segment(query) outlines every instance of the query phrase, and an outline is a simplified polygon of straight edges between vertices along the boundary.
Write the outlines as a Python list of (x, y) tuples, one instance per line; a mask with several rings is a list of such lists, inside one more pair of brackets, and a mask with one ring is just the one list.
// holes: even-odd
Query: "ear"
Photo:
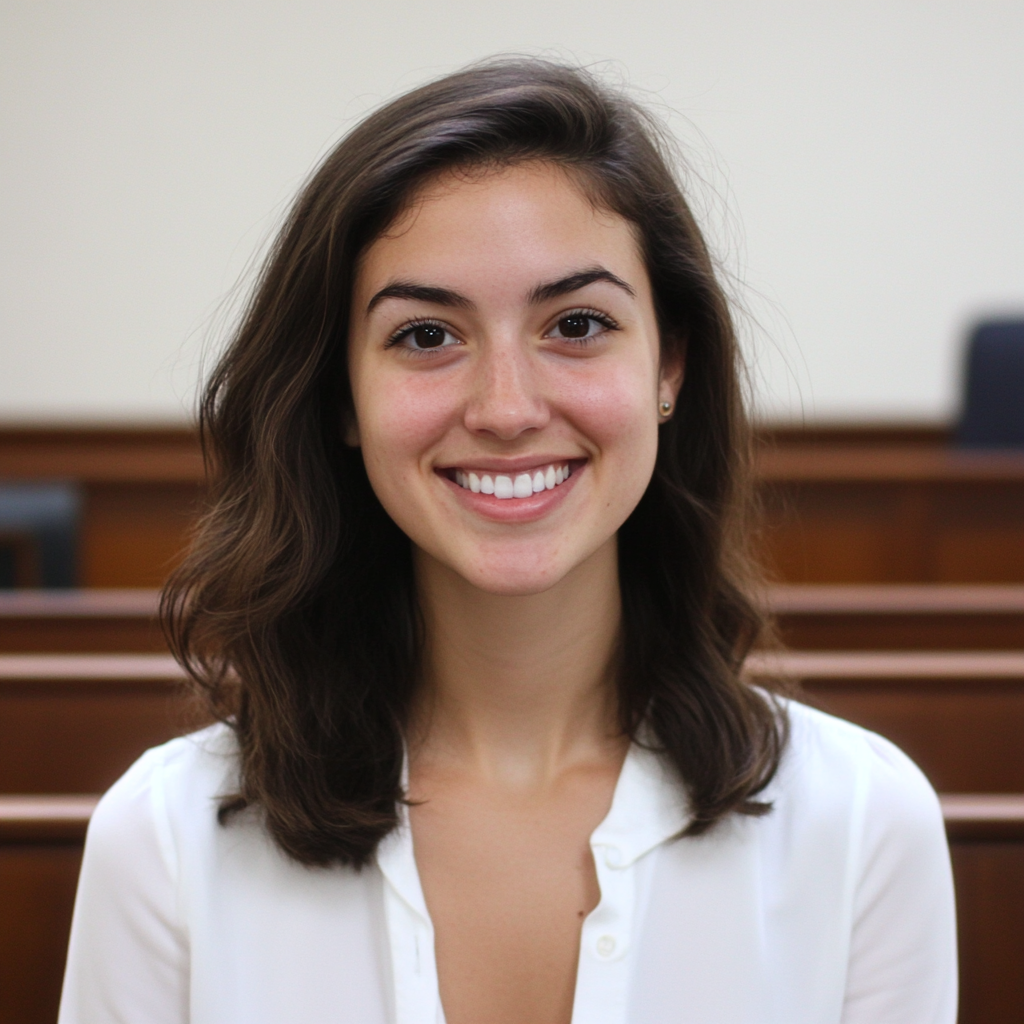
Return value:
[(665, 346), (659, 377), (658, 398), (659, 403), (669, 402), (674, 410), (685, 375), (686, 351), (686, 344), (684, 339), (670, 346)]

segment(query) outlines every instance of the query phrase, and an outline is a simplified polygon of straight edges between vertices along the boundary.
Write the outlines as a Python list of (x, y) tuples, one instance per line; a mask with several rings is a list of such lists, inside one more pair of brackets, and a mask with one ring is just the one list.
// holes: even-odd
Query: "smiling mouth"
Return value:
[(573, 469), (568, 461), (538, 467), (532, 470), (513, 474), (490, 473), (471, 470), (456, 469), (447, 474), (457, 485), (472, 492), (490, 495), (498, 499), (521, 499), (549, 490), (553, 490), (570, 478)]

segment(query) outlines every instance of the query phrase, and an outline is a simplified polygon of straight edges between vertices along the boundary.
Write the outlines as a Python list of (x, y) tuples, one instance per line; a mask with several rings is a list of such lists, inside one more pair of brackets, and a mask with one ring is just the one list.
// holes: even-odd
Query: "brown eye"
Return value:
[(558, 323), (558, 329), (561, 336), (573, 338), (586, 337), (590, 330), (591, 317), (581, 315), (572, 315), (562, 318)]
[(416, 327), (412, 333), (412, 339), (418, 348), (436, 348), (443, 344), (447, 333), (444, 328), (436, 325), (424, 324)]

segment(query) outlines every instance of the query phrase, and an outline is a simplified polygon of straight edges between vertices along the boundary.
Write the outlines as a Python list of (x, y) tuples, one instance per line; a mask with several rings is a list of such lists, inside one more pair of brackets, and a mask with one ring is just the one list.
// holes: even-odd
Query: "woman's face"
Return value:
[(595, 208), (563, 170), (534, 162), (474, 176), (447, 174), (428, 185), (407, 212), (367, 250), (358, 269), (351, 314), (349, 360), (355, 415), (347, 440), (361, 446), (370, 482), (389, 515), (421, 550), (486, 592), (522, 595), (546, 590), (609, 543), (646, 490), (655, 463), (660, 401), (675, 401), (682, 369), (661, 373), (659, 337), (648, 278), (631, 226), (620, 216)]

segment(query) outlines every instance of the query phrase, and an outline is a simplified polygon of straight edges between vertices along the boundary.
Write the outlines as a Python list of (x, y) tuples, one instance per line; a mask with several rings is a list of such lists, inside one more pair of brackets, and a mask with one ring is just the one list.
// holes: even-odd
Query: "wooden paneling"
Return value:
[(166, 645), (157, 619), (158, 591), (139, 589), (132, 590), (20, 591), (0, 593), (0, 653), (166, 652)]
[[(918, 762), (937, 788), (951, 792), (1024, 792), (1024, 653), (921, 654), (815, 653), (753, 655), (749, 669), (754, 676), (770, 673), (802, 680), (805, 697), (819, 707), (886, 735)], [(181, 684), (181, 669), (167, 656), (0, 656), (0, 792), (86, 792), (106, 788), (143, 750), (199, 722), (190, 715)]]
[(0, 796), (0, 987), (0, 1020), (7, 1024), (54, 1024), (57, 1014), (76, 884), (80, 867), (86, 824), (97, 799), (93, 796), (36, 798)]
[(180, 560), (186, 547), (190, 528), (195, 519), (200, 498), (198, 486), (188, 483), (92, 483), (86, 486), (84, 497), (80, 572), (85, 587), (159, 587)]
[[(938, 789), (950, 792), (1024, 792), (1024, 652), (906, 654), (894, 653), (791, 652), (755, 654), (747, 666), (753, 678), (775, 675), (801, 680), (807, 701), (889, 737), (919, 764)], [(183, 694), (181, 669), (166, 655), (16, 656), (0, 656), (0, 792), (87, 792), (105, 788), (147, 747), (199, 724)]]
[(959, 1024), (1009, 1024), (1024, 1021), (1024, 828), (1024, 795), (1001, 797), (982, 796), (943, 797), (943, 805), (947, 823), (957, 895), (958, 932), (960, 952), (960, 1005)]
[(204, 478), (203, 464), (195, 431), (176, 427), (136, 427), (132, 426), (101, 428), (79, 427), (8, 427), (0, 428), (0, 478), (24, 480), (76, 480), (92, 483), (201, 483)]
[(1000, 583), (1024, 581), (1024, 479), (962, 483), (954, 481), (908, 482), (778, 480), (762, 485), (764, 520), (761, 542), (765, 564), (776, 578), (791, 582), (824, 583), (911, 583), (915, 582)]
[[(948, 432), (933, 428), (819, 428), (804, 430), (777, 427), (760, 430), (755, 472), (765, 513), (760, 541), (769, 570), (780, 580), (794, 582), (1024, 582), (1024, 453), (961, 452), (950, 447)], [(178, 429), (8, 429), (0, 430), (0, 479), (68, 479), (80, 482), (83, 493), (82, 581), (85, 586), (158, 586), (187, 544), (188, 529), (202, 496), (204, 472), (194, 432)]]
[(1024, 585), (806, 585), (776, 585), (767, 590), (765, 606), (776, 619), (780, 638), (786, 646), (797, 649), (865, 650), (1024, 650)]
[[(775, 585), (767, 589), (765, 607), (777, 619), (781, 638), (786, 645), (796, 649), (867, 650), (1024, 650), (1024, 585)], [(157, 620), (158, 592), (150, 589), (85, 589), (76, 591), (31, 591), (0, 593), (0, 652), (157, 652), (167, 650)]]
[(958, 653), (791, 652), (756, 654), (747, 662), (751, 677), (780, 676), (801, 681), (807, 702), (877, 732), (893, 741), (920, 766), (937, 790), (949, 792), (1024, 792), (1024, 652)]
[[(1024, 650), (1024, 585), (775, 585), (766, 590), (765, 609), (776, 617), (782, 642), (795, 649), (868, 650)], [(157, 619), (158, 591), (142, 588), (125, 590), (27, 591), (0, 593), (0, 652), (157, 652), (167, 650)]]
[(1024, 452), (956, 451), (943, 431), (849, 428), (842, 430), (764, 430), (758, 446), (756, 473), (765, 514), (761, 543), (767, 568), (780, 580), (811, 583), (1024, 582)]
[(184, 696), (182, 671), (170, 656), (158, 655), (0, 655), (0, 792), (40, 793), (94, 793), (108, 788), (144, 750), (201, 724)]

